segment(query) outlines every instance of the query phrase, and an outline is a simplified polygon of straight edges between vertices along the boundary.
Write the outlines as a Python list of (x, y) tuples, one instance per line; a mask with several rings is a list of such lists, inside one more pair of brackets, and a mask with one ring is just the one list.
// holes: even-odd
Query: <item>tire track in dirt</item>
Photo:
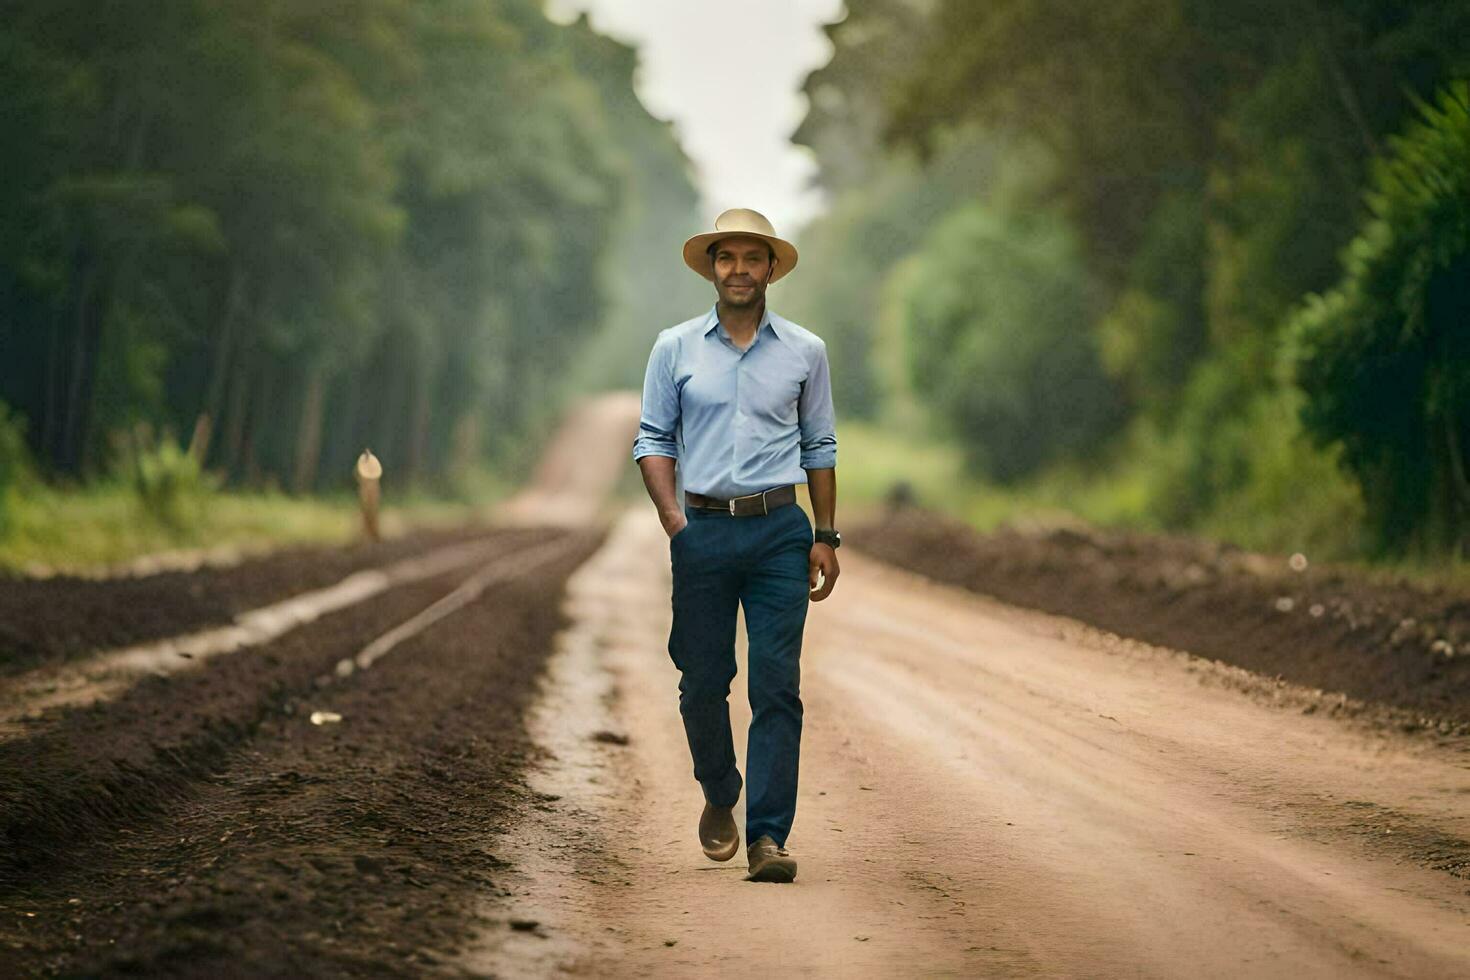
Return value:
[(215, 656), (237, 653), (260, 646), (321, 617), (371, 600), (390, 589), (436, 579), (499, 555), (507, 547), (503, 537), (452, 544), (381, 567), (360, 570), (335, 583), (238, 614), (231, 624), (96, 654), (54, 667), (39, 668), (0, 682), (0, 738), (37, 734), (43, 724), (66, 710), (110, 700), (146, 676), (158, 677), (194, 670)]
[(233, 566), (104, 579), (64, 576), (39, 579), (0, 575), (0, 678), (43, 666), (53, 666), (100, 651), (144, 643), (208, 627), (227, 625), (238, 615), (288, 596), (328, 586), (358, 571), (383, 566), (451, 544), (465, 544), (504, 532), (481, 526), (414, 532), (378, 543), (361, 542), (342, 547), (294, 547), (251, 558)]

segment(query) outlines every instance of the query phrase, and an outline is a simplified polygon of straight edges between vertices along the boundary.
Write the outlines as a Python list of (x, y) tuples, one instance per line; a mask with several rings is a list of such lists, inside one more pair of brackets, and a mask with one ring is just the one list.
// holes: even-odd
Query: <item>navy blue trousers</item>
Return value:
[(743, 786), (735, 758), (727, 698), (736, 673), (735, 642), (738, 606), (744, 609), (748, 640), (748, 694), (752, 712), (746, 751), (746, 843), (765, 835), (784, 846), (794, 819), (803, 710), (800, 694), (800, 650), (809, 601), (808, 560), (813, 538), (810, 520), (798, 505), (786, 505), (764, 516), (740, 517), (686, 507), (688, 525), (670, 539), (673, 619), (668, 650), (680, 673), (680, 709), (694, 765), (694, 774), (710, 804), (734, 806)]

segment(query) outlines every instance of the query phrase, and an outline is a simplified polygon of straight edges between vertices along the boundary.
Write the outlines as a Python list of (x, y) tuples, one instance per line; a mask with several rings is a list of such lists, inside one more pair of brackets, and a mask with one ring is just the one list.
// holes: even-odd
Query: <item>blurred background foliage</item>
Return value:
[[(828, 29), (835, 56), (805, 83), (811, 109), (795, 138), (813, 150), (833, 209), (804, 232), (803, 276), (794, 276), (780, 301), (828, 337), (844, 415), (863, 443), (913, 455), (928, 502), (986, 517), (1054, 507), (1091, 519), (1219, 535), (1250, 546), (1340, 555), (1463, 552), (1470, 541), (1470, 490), (1463, 450), (1470, 435), (1470, 162), (1464, 78), (1470, 77), (1470, 7), (1455, 0), (1249, 3), (1236, 0), (1127, 0), (1095, 5), (1058, 0), (848, 0), (846, 18)], [(957, 443), (958, 470), (937, 466), (934, 446)]]
[[(0, 26), (0, 110), (5, 180), (0, 186), (0, 451), (0, 496), (25, 465), (51, 486), (137, 482), (143, 502), (165, 522), (184, 519), (171, 486), (204, 481), (195, 466), (220, 474), (233, 486), (302, 492), (348, 486), (351, 461), (368, 445), (383, 459), (391, 483), (451, 493), (487, 485), (475, 475), (493, 468), (498, 486), (523, 468), (572, 385), (632, 383), (653, 329), (686, 317), (689, 292), (629, 288), (629, 266), (678, 269), (677, 248), (699, 219), (689, 168), (669, 126), (648, 116), (633, 93), (634, 52), (579, 23), (553, 25), (533, 0), (130, 0), (100, 5), (73, 0), (14, 0)], [(128, 451), (127, 432), (197, 432), (200, 418), (211, 437), (187, 454), (170, 438)]]
[[(810, 109), (793, 138), (812, 150), (829, 207), (799, 235), (802, 269), (772, 292), (774, 305), (826, 338), (832, 361), (849, 492), (876, 498), (902, 479), (926, 502), (983, 522), (1047, 514), (1224, 537), (1248, 546), (1340, 555), (1463, 555), (1470, 540), (1470, 94), (1470, 7), (1460, 1), (1026, 0), (847, 0), (845, 17), (828, 28), (834, 56), (805, 82)], [(244, 520), (253, 528), (285, 498), (346, 491), (352, 459), (367, 445), (384, 460), (390, 487), (467, 500), (511, 486), (570, 397), (603, 387), (638, 387), (653, 333), (707, 307), (710, 292), (677, 258), (702, 208), (672, 128), (649, 115), (634, 94), (635, 51), (577, 23), (552, 24), (533, 0), (11, 0), (0, 34), (0, 533), (47, 551), (80, 486), (94, 490), (116, 528), (135, 529), (116, 504), (123, 491), (160, 527), (186, 527), (206, 500), (216, 516), (232, 505), (217, 488), (259, 490), (270, 503)]]

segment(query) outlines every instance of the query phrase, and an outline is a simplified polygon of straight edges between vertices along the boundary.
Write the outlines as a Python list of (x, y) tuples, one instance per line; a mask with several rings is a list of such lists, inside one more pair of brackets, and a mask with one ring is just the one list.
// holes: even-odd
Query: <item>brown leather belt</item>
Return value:
[(698, 509), (724, 512), (736, 517), (763, 516), (780, 507), (795, 503), (797, 498), (795, 485), (788, 484), (754, 494), (728, 499), (717, 498), (686, 491), (686, 500), (689, 506)]

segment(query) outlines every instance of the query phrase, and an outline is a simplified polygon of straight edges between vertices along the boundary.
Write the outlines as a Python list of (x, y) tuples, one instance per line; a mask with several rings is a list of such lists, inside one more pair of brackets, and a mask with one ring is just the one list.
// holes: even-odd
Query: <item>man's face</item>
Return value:
[(721, 304), (733, 308), (743, 308), (756, 305), (763, 301), (769, 276), (773, 272), (770, 247), (763, 240), (745, 236), (733, 236), (716, 242), (712, 253), (714, 280)]

